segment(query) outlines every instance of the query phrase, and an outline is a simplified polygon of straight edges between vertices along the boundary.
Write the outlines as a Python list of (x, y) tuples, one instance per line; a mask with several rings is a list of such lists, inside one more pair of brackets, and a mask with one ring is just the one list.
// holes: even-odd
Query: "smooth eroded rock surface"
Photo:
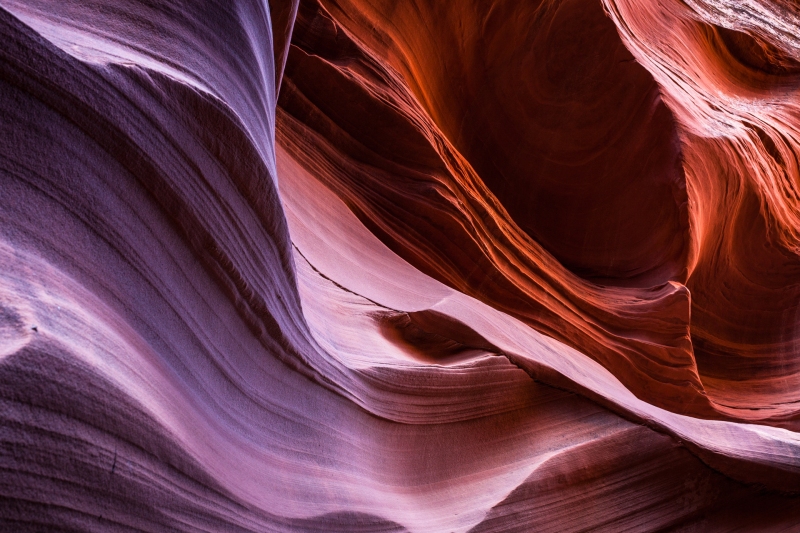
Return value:
[(155, 531), (461, 532), (550, 531), (796, 531), (800, 524), (800, 8), (789, 0), (555, 0), (515, 1), (359, 0), (0, 1), (0, 531)]

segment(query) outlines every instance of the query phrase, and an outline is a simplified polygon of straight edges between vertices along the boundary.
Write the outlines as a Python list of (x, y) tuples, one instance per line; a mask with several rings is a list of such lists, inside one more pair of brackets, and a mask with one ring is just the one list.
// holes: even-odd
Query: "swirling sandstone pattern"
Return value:
[(788, 0), (406, 0), (162, 0), (0, 0), (0, 506), (2, 531), (221, 531), (464, 532), (507, 531), (799, 531), (800, 511), (800, 7)]

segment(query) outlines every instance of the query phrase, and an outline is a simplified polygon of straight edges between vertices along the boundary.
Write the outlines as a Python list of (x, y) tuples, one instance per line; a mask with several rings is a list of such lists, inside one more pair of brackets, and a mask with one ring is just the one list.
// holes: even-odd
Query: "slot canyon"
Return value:
[(55, 531), (437, 533), (624, 531), (800, 531), (800, 3), (785, 0), (0, 0), (0, 531)]

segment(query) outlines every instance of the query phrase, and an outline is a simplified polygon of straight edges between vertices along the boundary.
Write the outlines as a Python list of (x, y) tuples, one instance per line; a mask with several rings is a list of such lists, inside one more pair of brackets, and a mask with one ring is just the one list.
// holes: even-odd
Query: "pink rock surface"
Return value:
[(0, 524), (2, 531), (340, 531), (344, 532), (625, 531), (800, 531), (800, 455), (797, 327), (798, 291), (800, 10), (785, 1), (588, 0), (464, 2), (361, 0), (194, 2), (0, 0)]

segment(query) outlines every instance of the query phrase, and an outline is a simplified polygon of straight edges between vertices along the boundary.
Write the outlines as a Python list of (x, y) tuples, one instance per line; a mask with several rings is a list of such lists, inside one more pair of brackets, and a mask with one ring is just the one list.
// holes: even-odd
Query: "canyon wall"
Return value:
[(10, 531), (311, 531), (323, 532), (688, 531), (799, 531), (800, 514), (800, 8), (791, 0), (407, 0), (163, 0), (0, 0), (0, 529)]

